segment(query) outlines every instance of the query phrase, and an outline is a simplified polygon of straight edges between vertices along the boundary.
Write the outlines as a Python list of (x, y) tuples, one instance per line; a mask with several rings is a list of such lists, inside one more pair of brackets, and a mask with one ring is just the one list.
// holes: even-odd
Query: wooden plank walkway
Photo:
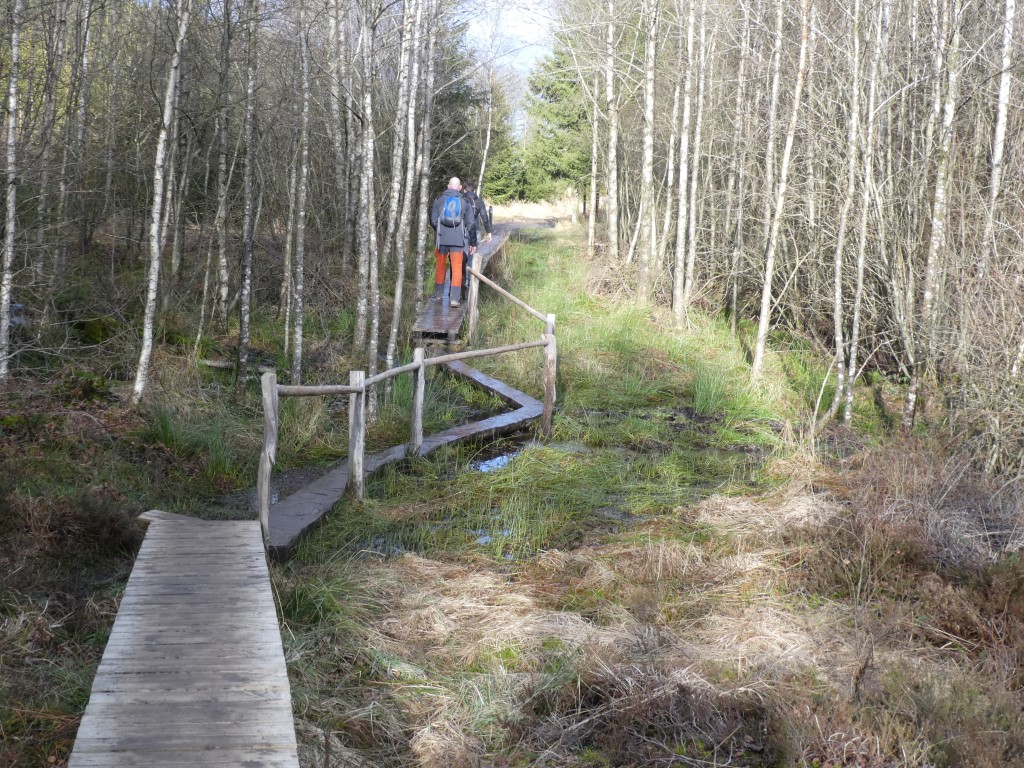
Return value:
[[(285, 560), (303, 537), (322, 522), (323, 518), (343, 495), (348, 481), (348, 461), (343, 461), (312, 484), (270, 507), (268, 548), (276, 560)], [(495, 394), (515, 410), (479, 421), (458, 426), (424, 438), (420, 455), (425, 455), (443, 446), (474, 439), (487, 438), (520, 430), (543, 415), (543, 403), (460, 362), (453, 362), (447, 365), (454, 374), (467, 379)], [(407, 445), (403, 444), (365, 458), (364, 469), (367, 475), (385, 465), (407, 458)]]
[(150, 523), (107, 642), (69, 761), (69, 768), (173, 767), (214, 768), (245, 766), (252, 768), (298, 768), (297, 746), (286, 667), (259, 521), (207, 521), (154, 511), (142, 516)]
[[(458, 338), (468, 310), (468, 281), (464, 281), (461, 306), (455, 309), (449, 306), (450, 274), (444, 288), (442, 301), (427, 300), (411, 331), (413, 342), (418, 344), (430, 341), (453, 343)], [(473, 267), (482, 272), (492, 255), (498, 252), (511, 234), (523, 226), (515, 224), (496, 224), (493, 229), (493, 240), (489, 243), (482, 243), (475, 254)]]

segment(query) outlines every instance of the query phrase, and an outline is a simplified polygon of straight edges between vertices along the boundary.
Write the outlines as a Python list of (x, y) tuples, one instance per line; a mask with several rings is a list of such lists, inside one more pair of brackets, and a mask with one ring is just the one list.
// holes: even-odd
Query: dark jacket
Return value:
[(466, 228), (467, 230), (467, 244), (475, 247), (478, 243), (478, 224), (479, 210), (474, 194), (464, 191), (463, 196), (464, 206), (467, 212)]
[[(465, 192), (464, 196), (469, 198), (472, 202), (475, 208), (476, 216), (480, 218), (485, 232), (491, 233), (492, 229), (492, 224), (485, 204), (481, 197), (474, 191), (470, 192)], [(474, 217), (474, 225), (475, 221), (476, 217)]]
[(465, 250), (469, 243), (469, 220), (472, 215), (472, 207), (467, 200), (462, 199), (462, 223), (456, 227), (445, 226), (440, 220), (445, 199), (454, 194), (461, 196), (461, 192), (455, 190), (447, 189), (434, 201), (431, 211), (430, 222), (436, 233), (435, 243), (439, 247), (446, 246), (458, 249)]

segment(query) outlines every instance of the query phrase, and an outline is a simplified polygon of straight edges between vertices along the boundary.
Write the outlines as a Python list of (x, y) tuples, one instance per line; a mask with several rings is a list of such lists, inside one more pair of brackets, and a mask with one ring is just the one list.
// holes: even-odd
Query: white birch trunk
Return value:
[(775, 155), (776, 137), (778, 130), (778, 120), (781, 79), (781, 50), (783, 42), (783, 11), (786, 0), (776, 0), (776, 22), (771, 66), (772, 80), (770, 95), (768, 134), (766, 146), (763, 203), (763, 232), (761, 248), (763, 253), (767, 252), (770, 236), (772, 216), (772, 203), (775, 198)]
[(877, 12), (875, 24), (874, 47), (868, 78), (868, 101), (863, 142), (863, 182), (858, 240), (857, 270), (850, 344), (849, 365), (845, 383), (844, 423), (848, 424), (852, 422), (855, 384), (858, 371), (858, 360), (861, 316), (864, 294), (869, 211), (871, 197), (876, 187), (874, 175), (875, 138), (877, 91), (882, 52), (887, 46), (888, 40), (883, 34), (884, 20), (888, 13), (889, 0), (882, 0)]
[(989, 261), (995, 258), (997, 253), (996, 241), (994, 232), (999, 194), (1000, 196), (1011, 81), (1012, 52), (1015, 11), (1015, 0), (1005, 0), (1001, 65), (997, 99), (996, 120), (992, 144), (988, 205), (983, 240), (982, 256), (978, 271), (982, 276), (986, 275)]
[(695, 277), (697, 203), (704, 104), (707, 73), (706, 32), (707, 0), (702, 0), (699, 27), (698, 60), (699, 65), (697, 103), (691, 146), (692, 159), (690, 165), (690, 177), (688, 193), (687, 250), (682, 305), (684, 315), (688, 314), (694, 291)]
[(393, 311), (386, 354), (386, 364), (388, 368), (394, 367), (403, 308), (404, 287), (413, 209), (412, 205), (416, 186), (416, 118), (420, 73), (420, 43), (422, 27), (424, 0), (413, 0), (414, 18), (411, 49), (413, 53), (410, 76), (410, 97), (407, 101), (405, 119), (405, 144), (407, 148), (402, 198), (396, 238), (397, 254)]
[(937, 165), (932, 203), (931, 228), (922, 291), (920, 316), (915, 335), (916, 352), (900, 427), (906, 432), (913, 427), (920, 384), (926, 372), (926, 366), (933, 365), (931, 343), (934, 320), (933, 305), (945, 244), (947, 217), (947, 194), (949, 178), (949, 160), (953, 131), (953, 122), (958, 94), (959, 69), (958, 64), (960, 37), (960, 0), (954, 0), (952, 25), (953, 29), (947, 61), (948, 79), (945, 98), (943, 102)]
[(329, 102), (331, 118), (330, 135), (334, 157), (335, 189), (337, 196), (336, 210), (338, 219), (344, 227), (349, 216), (347, 191), (349, 187), (343, 133), (346, 124), (342, 114), (343, 100), (342, 88), (345, 78), (345, 62), (344, 58), (345, 38), (345, 24), (339, 8), (339, 0), (329, 0), (328, 16), (329, 38), (330, 95)]
[(298, 176), (299, 154), (301, 150), (297, 144), (290, 160), (288, 190), (288, 208), (285, 238), (285, 248), (281, 291), (279, 295), (279, 316), (283, 315), (285, 323), (284, 334), (284, 354), (288, 355), (291, 348), (291, 328), (294, 293), (294, 256), (295, 216)]
[(0, 279), (0, 382), (6, 382), (9, 377), (9, 362), (11, 355), (10, 329), (11, 325), (11, 300), (13, 285), (13, 270), (16, 227), (17, 175), (18, 102), (20, 37), (23, 8), (23, 0), (15, 0), (10, 7), (11, 42), (8, 81), (7, 122), (6, 214), (2, 272)]
[(178, 31), (165, 92), (162, 120), (157, 142), (154, 165), (153, 192), (150, 223), (148, 280), (142, 338), (142, 345), (135, 378), (132, 401), (137, 404), (141, 401), (148, 379), (149, 364), (152, 352), (154, 324), (157, 306), (157, 293), (161, 261), (161, 228), (164, 203), (164, 178), (169, 128), (175, 119), (174, 110), (176, 87), (182, 52), (191, 14), (191, 0), (183, 0), (178, 10)]
[(243, 126), (243, 142), (245, 150), (245, 163), (243, 169), (242, 273), (239, 294), (239, 307), (240, 317), (236, 372), (236, 397), (244, 390), (250, 341), (251, 315), (252, 278), (255, 220), (257, 216), (255, 211), (254, 174), (256, 160), (255, 123), (256, 45), (256, 35), (258, 0), (248, 0), (246, 7), (247, 43), (246, 52), (245, 110)]
[[(680, 128), (679, 161), (679, 196), (676, 229), (675, 255), (673, 277), (673, 298), (672, 302), (673, 318), (676, 327), (680, 326), (685, 318), (687, 309), (684, 302), (686, 238), (689, 217), (688, 213), (689, 199), (688, 195), (690, 126), (692, 105), (693, 48), (696, 18), (695, 7), (696, 0), (689, 0), (686, 31), (686, 71), (683, 95), (682, 124)], [(680, 0), (680, 15), (683, 9)]]
[(398, 75), (398, 102), (395, 113), (395, 125), (392, 146), (390, 169), (390, 191), (383, 251), (383, 256), (389, 264), (393, 258), (398, 214), (404, 174), (402, 172), (406, 141), (406, 133), (402, 122), (410, 99), (411, 83), (409, 75), (409, 63), (413, 40), (412, 30), (415, 14), (411, 9), (415, 5), (415, 0), (402, 0), (402, 29)]
[(424, 298), (424, 287), (423, 283), (428, 225), (428, 198), (432, 152), (432, 115), (434, 100), (435, 66), (435, 51), (437, 35), (439, 4), (437, 0), (425, 0), (427, 3), (426, 26), (429, 31), (426, 53), (426, 75), (424, 83), (424, 114), (420, 134), (420, 147), (417, 154), (416, 169), (419, 180), (417, 232), (415, 243), (416, 255), (416, 280), (415, 287), (417, 300), (416, 307), (417, 314), (421, 311)]
[(306, 9), (304, 0), (299, 6), (300, 64), (301, 72), (301, 118), (299, 142), (299, 157), (297, 185), (297, 198), (294, 270), (294, 283), (292, 309), (294, 327), (291, 364), (291, 381), (294, 386), (302, 383), (304, 314), (304, 281), (306, 214), (309, 160), (310, 85), (309, 80), (309, 54), (306, 21)]
[(592, 97), (591, 143), (591, 164), (589, 198), (587, 251), (589, 259), (594, 259), (596, 252), (596, 230), (598, 201), (599, 197), (598, 193), (600, 152), (600, 112), (598, 107), (597, 96), (599, 85), (599, 71), (596, 67), (593, 74)]
[[(728, 285), (728, 300), (731, 330), (734, 336), (738, 330), (738, 301), (740, 262), (742, 247), (745, 206), (747, 142), (750, 108), (746, 76), (746, 66), (749, 55), (751, 26), (749, 11), (744, 3), (743, 8), (743, 32), (738, 69), (738, 83), (733, 124), (734, 138), (732, 156), (731, 179), (727, 186), (730, 193), (727, 198), (727, 230), (731, 254)], [(735, 209), (733, 208), (732, 191), (735, 185)]]
[(776, 247), (785, 205), (788, 173), (806, 74), (809, 30), (808, 25), (810, 0), (801, 0), (801, 43), (791, 117), (779, 170), (779, 181), (765, 257), (765, 269), (757, 338), (751, 372), (752, 381), (758, 381), (763, 371), (766, 341), (770, 325), (770, 317), (772, 297), (772, 284)]
[[(221, 41), (221, 49), (218, 96), (219, 102), (216, 123), (218, 138), (217, 208), (215, 218), (215, 227), (218, 245), (217, 254), (218, 276), (218, 288), (216, 302), (221, 328), (226, 331), (227, 324), (229, 287), (230, 277), (227, 256), (227, 211), (230, 176), (228, 168), (228, 84), (230, 65), (231, 18), (232, 0), (225, 0), (223, 11), (223, 31)], [(232, 160), (232, 171), (235, 164)]]
[(839, 215), (838, 230), (834, 255), (833, 278), (833, 313), (834, 329), (836, 388), (829, 412), (830, 416), (835, 414), (845, 391), (846, 360), (845, 355), (843, 302), (843, 281), (844, 253), (850, 213), (855, 195), (857, 170), (859, 164), (861, 68), (860, 59), (860, 0), (854, 0), (852, 11), (852, 54), (849, 110), (846, 147), (847, 157), (847, 176), (844, 196)]
[(362, 75), (361, 164), (359, 179), (358, 213), (356, 229), (357, 267), (357, 298), (354, 334), (354, 350), (357, 355), (365, 352), (367, 343), (367, 332), (370, 304), (370, 270), (371, 256), (369, 246), (371, 231), (375, 230), (375, 226), (371, 226), (371, 215), (374, 198), (373, 179), (374, 160), (372, 151), (368, 152), (368, 147), (373, 147), (373, 137), (369, 135), (372, 105), (372, 84), (369, 56), (374, 44), (373, 38), (374, 30), (369, 20), (370, 12), (366, 6), (371, 0), (363, 0), (364, 7), (360, 8), (360, 36), (358, 44)]
[(615, 19), (616, 9), (615, 0), (608, 0), (607, 5), (608, 18), (607, 22), (605, 55), (606, 93), (607, 115), (609, 130), (606, 167), (608, 194), (606, 209), (608, 224), (608, 254), (613, 265), (619, 262), (619, 234), (618, 169), (617, 154), (619, 115), (619, 107), (615, 90), (616, 58)]
[(654, 134), (655, 100), (654, 83), (657, 47), (658, 26), (660, 9), (658, 0), (645, 0), (643, 10), (647, 23), (645, 45), (644, 80), (644, 115), (643, 148), (641, 179), (641, 207), (642, 217), (637, 223), (638, 229), (645, 234), (640, 252), (640, 265), (637, 289), (638, 301), (645, 302), (649, 300), (651, 285), (651, 265), (655, 258), (657, 247), (657, 219), (654, 201)]
[(39, 220), (36, 255), (33, 260), (33, 276), (35, 280), (41, 280), (45, 268), (44, 257), (46, 251), (45, 244), (50, 229), (50, 198), (49, 194), (51, 153), (53, 143), (52, 138), (55, 125), (58, 90), (56, 86), (57, 80), (64, 66), (67, 19), (69, 0), (58, 0), (52, 12), (55, 23), (54, 55), (48, 63), (44, 87), (44, 109), (41, 141), (42, 145), (40, 160), (41, 172), (37, 213)]
[(673, 210), (675, 203), (675, 182), (676, 160), (675, 156), (679, 127), (679, 115), (681, 103), (683, 62), (683, 48), (680, 44), (677, 61), (677, 69), (673, 94), (673, 105), (671, 114), (666, 167), (665, 198), (661, 231), (658, 241), (658, 252), (656, 264), (659, 269), (665, 265)]
[(477, 181), (476, 192), (482, 200), (484, 180), (492, 134), (493, 124), (494, 70), (494, 48), (496, 24), (492, 23), (489, 30), (488, 62), (487, 67), (487, 95), (486, 99), (487, 113), (487, 123), (481, 165)]

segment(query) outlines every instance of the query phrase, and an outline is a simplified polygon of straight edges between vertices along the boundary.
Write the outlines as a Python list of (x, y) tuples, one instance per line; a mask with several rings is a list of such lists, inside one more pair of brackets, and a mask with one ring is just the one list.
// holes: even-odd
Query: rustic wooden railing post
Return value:
[[(467, 339), (471, 344), (475, 338), (479, 319), (479, 311), (478, 306), (480, 281), (467, 271), (466, 275), (469, 282), (468, 315), (469, 321), (467, 333)], [(479, 270), (480, 260), (476, 259), (477, 263), (473, 266)]]
[(262, 398), (264, 413), (264, 442), (259, 464), (258, 475), (259, 516), (264, 543), (269, 542), (270, 479), (272, 467), (275, 461), (278, 432), (278, 397), (276, 373), (271, 371), (263, 374), (261, 378)]
[(414, 456), (419, 455), (423, 442), (423, 417), (426, 367), (424, 363), (425, 353), (423, 348), (417, 347), (413, 353), (413, 362), (420, 365), (413, 373), (414, 379), (414, 394), (411, 423), (410, 455)]
[(556, 385), (557, 347), (555, 333), (555, 314), (548, 314), (546, 321), (546, 331), (543, 337), (546, 343), (545, 350), (544, 383), (545, 391), (542, 424), (543, 435), (547, 438), (551, 438), (553, 413), (556, 394)]
[(365, 371), (350, 371), (350, 386), (359, 388), (360, 391), (350, 394), (348, 478), (348, 484), (355, 494), (357, 499), (362, 501), (364, 497), (364, 470), (365, 430), (366, 426), (365, 415), (365, 392), (363, 385), (365, 378)]

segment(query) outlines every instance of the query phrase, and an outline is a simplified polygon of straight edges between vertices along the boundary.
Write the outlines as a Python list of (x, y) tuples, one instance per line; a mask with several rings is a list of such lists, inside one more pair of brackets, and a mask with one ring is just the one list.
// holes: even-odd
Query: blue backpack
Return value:
[(461, 227), (463, 220), (463, 199), (461, 194), (451, 194), (444, 198), (443, 205), (439, 219), (441, 225), (451, 228)]

